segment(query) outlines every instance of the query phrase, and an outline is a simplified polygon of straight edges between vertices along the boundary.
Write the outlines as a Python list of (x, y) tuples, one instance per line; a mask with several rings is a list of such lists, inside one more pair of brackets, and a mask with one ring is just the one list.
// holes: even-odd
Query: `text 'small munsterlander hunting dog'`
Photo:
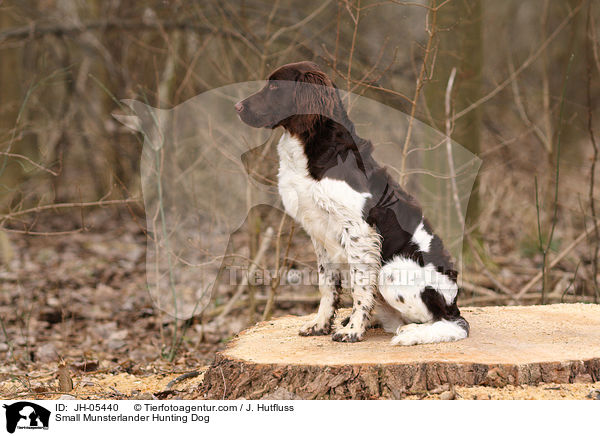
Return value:
[(323, 335), (331, 333), (333, 321), (342, 289), (341, 268), (349, 270), (353, 306), (351, 316), (332, 335), (334, 341), (353, 342), (362, 340), (368, 327), (378, 321), (386, 331), (395, 333), (392, 344), (409, 345), (461, 340), (469, 335), (469, 326), (457, 307), (457, 272), (439, 237), (434, 234), (418, 203), (372, 157), (372, 142), (358, 137), (332, 81), (312, 62), (300, 62), (282, 66), (271, 74), (264, 89), (234, 105), (241, 120), (252, 127), (263, 128), (283, 127), (285, 131), (278, 144), (279, 162), (278, 187), (286, 212), (302, 225), (314, 244), (319, 270), (320, 305), (316, 317), (301, 328), (300, 335)]

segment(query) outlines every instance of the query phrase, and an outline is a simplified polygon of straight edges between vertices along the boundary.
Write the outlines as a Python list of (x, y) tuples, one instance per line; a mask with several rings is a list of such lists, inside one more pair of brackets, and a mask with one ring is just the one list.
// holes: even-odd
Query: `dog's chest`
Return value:
[(320, 180), (312, 178), (308, 170), (308, 162), (302, 145), (299, 140), (285, 133), (278, 144), (278, 151), (280, 159), (280, 164), (278, 176), (278, 188), (286, 212), (302, 225), (308, 234), (322, 243), (330, 253), (340, 249), (340, 236), (344, 226), (363, 219), (362, 214), (365, 201), (369, 194), (360, 193), (351, 188), (346, 182), (325, 177)]

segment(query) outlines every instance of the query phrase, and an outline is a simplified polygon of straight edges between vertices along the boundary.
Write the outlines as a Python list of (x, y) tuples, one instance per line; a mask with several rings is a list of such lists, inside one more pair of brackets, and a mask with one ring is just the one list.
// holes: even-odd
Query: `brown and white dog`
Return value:
[(386, 331), (395, 333), (391, 343), (405, 345), (461, 340), (469, 335), (469, 326), (457, 307), (457, 272), (439, 237), (435, 235), (416, 200), (402, 189), (373, 158), (371, 141), (358, 137), (332, 81), (313, 62), (300, 62), (282, 66), (271, 74), (264, 88), (234, 106), (242, 122), (254, 127), (275, 128), (281, 126), (285, 130), (278, 145), (279, 161), (278, 187), (286, 212), (301, 224), (312, 240), (318, 261), (321, 302), (316, 317), (301, 328), (300, 335), (324, 335), (332, 332), (332, 326), (341, 291), (341, 265), (349, 270), (353, 303), (352, 314), (332, 336), (333, 341), (353, 342), (362, 340), (374, 313)]

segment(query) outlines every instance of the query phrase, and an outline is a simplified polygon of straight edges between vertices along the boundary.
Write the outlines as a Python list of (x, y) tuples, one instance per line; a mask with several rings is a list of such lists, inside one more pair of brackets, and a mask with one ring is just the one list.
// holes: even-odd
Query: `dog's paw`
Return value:
[(313, 321), (310, 321), (302, 326), (299, 331), (299, 336), (316, 336), (329, 335), (331, 332), (331, 324), (324, 324)]
[(332, 340), (339, 342), (348, 342), (350, 343), (362, 341), (364, 336), (364, 331), (362, 332), (356, 329), (351, 328), (347, 327), (344, 327), (337, 330), (332, 336)]
[(407, 346), (416, 345), (422, 343), (422, 339), (419, 333), (420, 325), (416, 324), (408, 324), (399, 327), (396, 332), (396, 334), (391, 341), (391, 345), (398, 345)]

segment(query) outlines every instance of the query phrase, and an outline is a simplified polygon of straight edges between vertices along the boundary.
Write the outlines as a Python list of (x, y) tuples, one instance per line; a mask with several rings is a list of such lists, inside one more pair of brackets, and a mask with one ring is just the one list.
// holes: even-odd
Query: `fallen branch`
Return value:
[(471, 283), (464, 280), (461, 283), (461, 288), (470, 292), (482, 295), (489, 297), (499, 297), (500, 295), (496, 292), (491, 289)]
[[(488, 305), (492, 304), (499, 305), (504, 305), (510, 302), (512, 298), (509, 296), (499, 295), (496, 297), (487, 296), (475, 297), (461, 300), (460, 303), (461, 307), (473, 305)], [(568, 294), (563, 296), (559, 294), (552, 293), (547, 296), (547, 303), (561, 303), (565, 302), (572, 303), (593, 303), (593, 296), (574, 295)], [(534, 294), (524, 296), (523, 303), (535, 303), (539, 301), (539, 296)]]
[[(582, 241), (592, 232), (593, 228), (590, 228), (588, 231), (587, 229), (579, 236), (567, 247), (560, 253), (557, 256), (548, 266), (548, 269), (550, 269), (557, 265), (562, 259), (566, 256)], [(514, 298), (517, 300), (521, 299), (543, 276), (543, 274), (541, 271), (529, 281)]]
[(200, 371), (195, 370), (181, 375), (172, 380), (167, 384), (166, 389), (172, 389), (173, 386), (178, 383), (182, 381), (187, 379), (196, 377), (200, 375)]

